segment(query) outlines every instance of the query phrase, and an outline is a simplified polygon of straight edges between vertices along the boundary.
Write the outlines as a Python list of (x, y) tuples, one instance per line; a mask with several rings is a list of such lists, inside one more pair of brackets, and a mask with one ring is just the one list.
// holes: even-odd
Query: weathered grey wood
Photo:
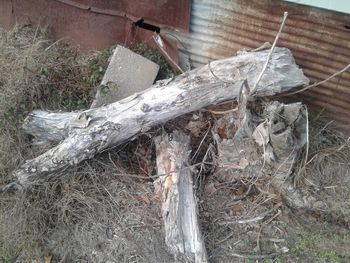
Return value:
[[(183, 74), (173, 79), (158, 82), (149, 89), (109, 105), (103, 107), (72, 113), (51, 113), (40, 111), (33, 112), (26, 121), (25, 131), (44, 141), (65, 138), (62, 142), (50, 150), (34, 159), (28, 161), (13, 173), (24, 187), (31, 182), (92, 157), (96, 154), (121, 143), (139, 133), (145, 132), (155, 125), (163, 123), (178, 116), (191, 112), (210, 105), (237, 98), (244, 79), (251, 85), (255, 82), (264, 64), (268, 51), (263, 51), (247, 53), (234, 57), (213, 62), (206, 66)], [(255, 96), (270, 96), (288, 90), (294, 87), (308, 84), (309, 80), (304, 76), (302, 71), (296, 64), (290, 51), (285, 48), (276, 48), (272, 56), (269, 66), (260, 82)], [(59, 120), (59, 124), (53, 125), (50, 120)]]
[(34, 144), (43, 144), (51, 142), (59, 142), (63, 140), (68, 136), (71, 125), (69, 122), (71, 120), (78, 119), (81, 113), (79, 112), (53, 112), (41, 111), (37, 110), (30, 113), (23, 123), (23, 128), (25, 132), (35, 137)]
[(162, 175), (155, 181), (155, 186), (162, 200), (162, 213), (165, 229), (165, 241), (171, 253), (177, 258), (185, 258), (191, 262), (195, 262), (202, 263), (207, 262), (207, 255), (204, 243), (198, 222), (198, 210), (193, 190), (193, 181), (190, 167), (188, 167), (190, 148), (190, 137), (179, 131), (175, 131), (171, 134), (165, 134), (156, 138), (157, 166), (158, 175)]

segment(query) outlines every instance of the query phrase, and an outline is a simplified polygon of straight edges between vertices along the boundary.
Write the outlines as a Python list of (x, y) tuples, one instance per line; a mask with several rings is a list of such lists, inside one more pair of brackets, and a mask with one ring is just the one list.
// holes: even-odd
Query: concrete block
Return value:
[(112, 103), (134, 94), (135, 93), (142, 91), (150, 87), (153, 83), (157, 75), (159, 68), (157, 64), (135, 53), (128, 49), (121, 46), (117, 46), (113, 54), (100, 86), (97, 91), (95, 98), (90, 108), (93, 108)]

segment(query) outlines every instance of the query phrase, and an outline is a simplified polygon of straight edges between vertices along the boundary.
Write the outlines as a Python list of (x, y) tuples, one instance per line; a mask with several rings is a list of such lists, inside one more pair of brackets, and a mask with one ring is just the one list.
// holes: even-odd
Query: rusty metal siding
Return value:
[(141, 19), (156, 26), (170, 28), (178, 30), (187, 31), (189, 26), (191, 0), (185, 0), (173, 1), (171, 0), (0, 0), (0, 25), (8, 29), (16, 23), (25, 24), (29, 23), (34, 25), (49, 26), (53, 29), (54, 37), (58, 39), (62, 38), (69, 39), (76, 44), (83, 50), (98, 49), (109, 47), (118, 42), (127, 44), (135, 39), (138, 33), (145, 34), (142, 30), (147, 31), (135, 26), (135, 22)]
[[(350, 15), (316, 8), (303, 6), (287, 2), (270, 0), (253, 0), (249, 1), (237, 0), (193, 0), (190, 30), (189, 34), (172, 32), (177, 36), (186, 48), (179, 45), (179, 49), (185, 49), (190, 55), (191, 61), (195, 67), (205, 64), (212, 60), (234, 55), (238, 50), (245, 48), (257, 48), (265, 42), (273, 42), (284, 11), (289, 11), (287, 22), (278, 44), (290, 48), (294, 55), (297, 63), (304, 69), (304, 73), (314, 82), (323, 80), (350, 63)], [(337, 121), (338, 125), (350, 130), (350, 72), (348, 71), (321, 86), (296, 95), (294, 99), (306, 101), (312, 110), (320, 111)]]
[(11, 26), (12, 8), (12, 2), (8, 0), (0, 0), (0, 26), (5, 27), (3, 28), (8, 28)]
[(86, 9), (72, 6), (68, 4), (57, 1), (49, 0), (5, 0), (5, 2), (11, 2), (12, 6), (11, 20), (9, 24), (14, 25), (14, 23), (39, 25), (44, 26), (48, 25), (52, 30), (55, 38), (70, 41), (76, 44), (82, 49), (100, 49), (110, 46), (118, 40), (123, 43), (125, 39), (125, 30), (128, 19), (124, 17), (112, 16), (93, 13)]
[(170, 28), (184, 31), (188, 31), (189, 27), (191, 1), (189, 0), (137, 0), (91, 0), (91, 7), (97, 9), (102, 10), (106, 10), (121, 11), (132, 16), (142, 18), (148, 23), (156, 25), (163, 28)]

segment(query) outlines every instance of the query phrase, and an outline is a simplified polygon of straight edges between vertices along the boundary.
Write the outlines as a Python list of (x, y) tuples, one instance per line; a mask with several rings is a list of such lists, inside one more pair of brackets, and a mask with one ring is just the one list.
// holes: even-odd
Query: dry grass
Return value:
[[(20, 195), (0, 194), (0, 262), (31, 262), (35, 259), (43, 259), (43, 255), (49, 251), (56, 261), (63, 259), (67, 262), (129, 262), (165, 262), (169, 260), (167, 253), (159, 253), (164, 250), (158, 212), (152, 192), (152, 185), (146, 182), (136, 182), (121, 174), (126, 174), (131, 166), (126, 164), (134, 162), (131, 152), (136, 145), (123, 145), (124, 150), (121, 154), (115, 150), (91, 160), (64, 172), (63, 176), (50, 182), (37, 185)], [(20, 129), (24, 117), (33, 109), (42, 108), (56, 110), (73, 110), (89, 107), (94, 89), (101, 81), (111, 50), (79, 54), (69, 46), (61, 43), (52, 43), (45, 29), (26, 27), (16, 27), (10, 32), (0, 31), (0, 148), (0, 185), (4, 185), (12, 180), (11, 172), (26, 159), (36, 156), (42, 149), (33, 149)]]
[[(0, 194), (0, 262), (31, 262), (35, 259), (42, 259), (45, 253), (53, 254), (56, 261), (69, 262), (173, 262), (164, 247), (159, 210), (159, 201), (154, 196), (151, 181), (129, 178), (128, 173), (147, 175), (153, 170), (149, 166), (150, 160), (141, 159), (153, 151), (152, 139), (141, 138), (137, 141), (129, 143), (68, 170), (60, 177), (27, 190), (21, 195)], [(79, 54), (68, 45), (51, 42), (46, 30), (27, 27), (18, 27), (10, 32), (0, 31), (0, 186), (12, 181), (11, 172), (22, 162), (39, 154), (43, 149), (32, 148), (20, 128), (23, 119), (31, 110), (36, 108), (71, 110), (88, 107), (94, 92), (102, 77), (110, 50), (83, 54)], [(288, 262), (303, 262), (302, 254), (318, 253), (316, 242), (313, 237), (318, 230), (308, 230), (299, 224), (293, 247), (288, 238), (295, 226), (291, 219), (293, 215), (287, 207), (276, 206), (282, 202), (253, 190), (245, 199), (237, 201), (234, 197), (246, 191), (246, 186), (239, 184), (220, 184), (219, 190), (209, 194), (211, 177), (205, 177), (211, 173), (210, 158), (205, 158), (212, 137), (206, 133), (206, 125), (202, 135), (193, 140), (194, 153), (199, 145), (198, 154), (192, 159), (194, 163), (210, 163), (200, 167), (201, 175), (196, 181), (203, 202), (199, 202), (203, 230), (211, 262), (232, 262), (238, 259), (229, 255), (236, 250), (249, 254), (272, 250), (277, 246), (288, 246), (292, 252), (280, 260)], [(349, 216), (350, 193), (349, 166), (350, 143), (348, 138), (320, 121), (310, 121), (310, 139), (309, 162), (299, 177), (315, 195), (346, 216), (341, 221), (342, 227)], [(267, 221), (247, 224), (222, 224), (216, 219), (237, 214), (243, 218), (253, 218), (267, 211), (270, 213)], [(183, 117), (167, 124), (165, 128), (173, 129), (186, 126), (188, 118)], [(327, 244), (339, 245), (343, 240), (335, 242), (330, 239), (340, 237), (330, 235)], [(327, 250), (323, 257), (330, 262), (328, 258), (339, 259)], [(333, 233), (327, 225), (323, 225), (328, 239), (328, 232)], [(340, 223), (331, 215), (330, 223)], [(311, 259), (323, 259), (320, 254)]]
[[(168, 258), (167, 254), (158, 254), (165, 249), (162, 239), (160, 220), (158, 212), (158, 201), (154, 198), (152, 184), (145, 182), (136, 182), (125, 176), (121, 176), (120, 173), (128, 174), (120, 167), (116, 167), (109, 160), (109, 156), (100, 156), (96, 158), (70, 170), (61, 177), (53, 182), (38, 185), (22, 195), (9, 197), (7, 201), (8, 205), (4, 210), (1, 223), (1, 233), (5, 238), (2, 245), (4, 250), (0, 252), (4, 261), (12, 262), (13, 257), (20, 254), (20, 262), (28, 262), (43, 255), (43, 251), (48, 250), (59, 259), (66, 258), (66, 262), (109, 262), (161, 262)], [(122, 163), (118, 154), (112, 154), (111, 158), (114, 163)]]
[(97, 86), (100, 82), (109, 53), (108, 51), (88, 54), (79, 57), (76, 51), (67, 45), (53, 43), (48, 40), (48, 34), (45, 29), (26, 27), (17, 27), (9, 32), (0, 29), (0, 121), (1, 135), (0, 139), (1, 149), (1, 158), (0, 163), (5, 166), (0, 168), (1, 182), (8, 180), (8, 175), (23, 159), (24, 155), (33, 155), (28, 151), (25, 139), (20, 131), (20, 127), (24, 117), (32, 110), (38, 108), (68, 110), (72, 110), (86, 107), (90, 104), (93, 87)]
[(334, 218), (328, 220), (335, 221), (340, 220), (344, 224), (349, 224), (350, 212), (350, 137), (345, 136), (342, 132), (338, 131), (332, 122), (326, 122), (315, 118), (310, 124), (310, 152), (307, 164), (301, 173), (303, 181), (313, 192), (316, 197), (328, 205), (328, 213), (333, 214)]

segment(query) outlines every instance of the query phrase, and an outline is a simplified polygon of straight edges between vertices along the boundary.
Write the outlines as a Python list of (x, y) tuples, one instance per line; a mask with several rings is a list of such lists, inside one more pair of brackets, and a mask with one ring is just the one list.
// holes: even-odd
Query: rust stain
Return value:
[[(193, 0), (190, 29), (190, 33), (169, 32), (176, 35), (182, 43), (178, 49), (188, 51), (192, 63), (196, 68), (213, 60), (231, 56), (241, 49), (246, 48), (257, 48), (265, 42), (272, 43), (278, 30), (284, 10), (290, 12), (285, 27), (277, 45), (288, 47), (293, 53), (297, 64), (303, 68), (305, 75), (309, 77), (312, 82), (317, 82), (325, 79), (350, 63), (350, 15), (281, 1), (267, 0), (253, 0), (249, 1), (239, 0), (228, 1), (224, 0), (218, 0), (214, 2), (209, 0)], [(292, 100), (301, 100), (308, 104), (312, 110), (323, 113), (337, 122), (337, 125), (350, 131), (350, 72), (348, 71), (321, 86), (294, 96)]]

